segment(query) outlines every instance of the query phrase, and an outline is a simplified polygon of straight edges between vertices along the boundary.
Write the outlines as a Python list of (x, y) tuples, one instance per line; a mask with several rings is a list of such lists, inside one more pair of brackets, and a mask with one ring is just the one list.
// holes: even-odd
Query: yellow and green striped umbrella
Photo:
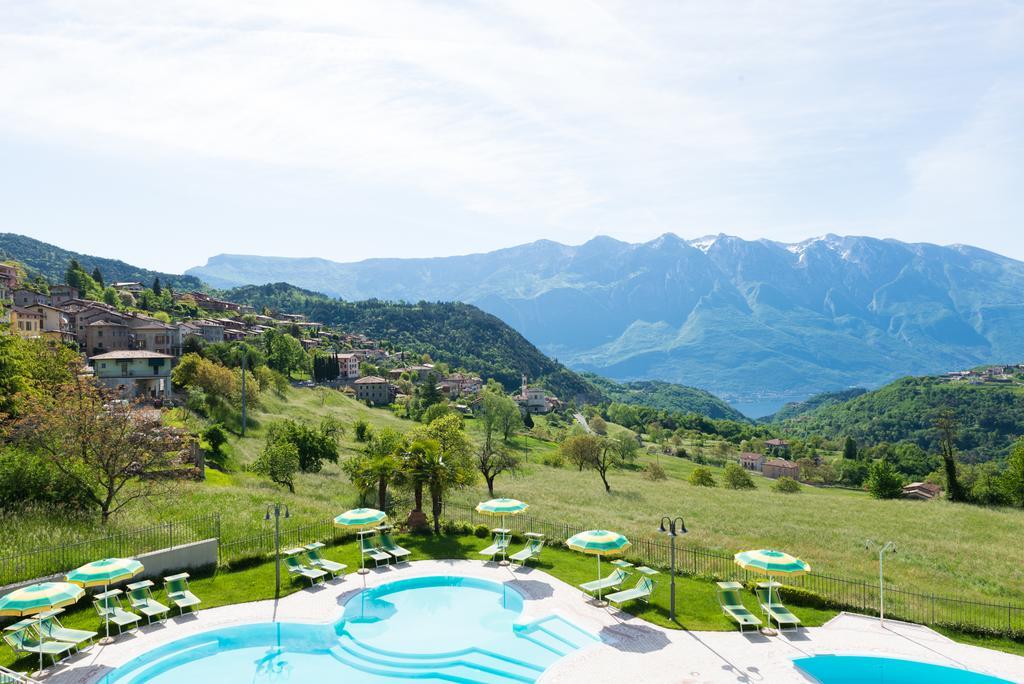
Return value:
[(734, 555), (734, 559), (738, 566), (746, 570), (769, 576), (782, 575), (796, 576), (810, 572), (810, 565), (800, 559), (780, 551), (764, 549), (741, 552)]
[(79, 585), (63, 582), (45, 582), (24, 587), (0, 597), (0, 616), (23, 616), (30, 615), (54, 608), (62, 607), (75, 603), (84, 595), (84, 589)]
[(368, 508), (357, 508), (345, 512), (337, 516), (333, 521), (336, 526), (354, 529), (358, 529), (370, 527), (377, 525), (384, 521), (387, 516), (384, 512), (376, 509)]
[[(601, 579), (601, 557), (605, 555), (618, 555), (624, 553), (631, 545), (627, 538), (619, 533), (603, 530), (588, 530), (575, 535), (566, 541), (567, 546), (574, 550), (597, 556), (597, 563), (598, 579)], [(601, 590), (598, 589), (598, 602), (601, 603)]]
[(143, 571), (143, 564), (135, 559), (123, 558), (108, 558), (86, 564), (68, 573), (65, 578), (69, 582), (85, 587), (107, 586), (134, 577)]
[(496, 498), (478, 504), (475, 510), (480, 513), (499, 516), (514, 515), (525, 512), (528, 508), (528, 504), (518, 500), (510, 498)]

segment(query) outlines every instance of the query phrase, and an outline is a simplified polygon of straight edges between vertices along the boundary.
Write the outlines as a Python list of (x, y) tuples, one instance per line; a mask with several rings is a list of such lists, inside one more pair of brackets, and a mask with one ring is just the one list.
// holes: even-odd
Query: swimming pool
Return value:
[(792, 661), (798, 668), (822, 684), (871, 684), (876, 683), (897, 684), (1013, 684), (1007, 680), (961, 669), (908, 660), (868, 656), (819, 655)]
[(428, 682), (500, 683), (533, 681), (558, 658), (596, 641), (597, 637), (554, 615), (522, 624), (523, 596), (508, 585), (474, 578), (435, 576), (399, 580), (360, 592), (346, 603), (340, 620), (334, 624), (258, 623), (204, 632), (161, 646), (119, 667), (100, 681), (104, 684), (168, 684), (174, 682), (234, 684), (290, 680), (299, 681), (394, 682), (400, 678)]

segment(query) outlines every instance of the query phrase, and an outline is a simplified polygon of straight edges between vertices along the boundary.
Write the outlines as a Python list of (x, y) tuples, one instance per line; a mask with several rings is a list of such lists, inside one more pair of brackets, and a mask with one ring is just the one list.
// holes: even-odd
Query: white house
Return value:
[(106, 387), (117, 390), (126, 396), (145, 398), (167, 398), (172, 390), (170, 377), (173, 359), (172, 355), (143, 350), (120, 350), (101, 354), (90, 357), (95, 376)]

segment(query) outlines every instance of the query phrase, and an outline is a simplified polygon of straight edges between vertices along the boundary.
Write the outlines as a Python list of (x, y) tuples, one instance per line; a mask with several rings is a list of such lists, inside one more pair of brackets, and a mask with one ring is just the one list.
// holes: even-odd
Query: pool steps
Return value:
[(513, 631), (517, 637), (528, 640), (560, 657), (579, 649), (586, 645), (599, 641), (597, 637), (558, 615), (552, 614), (528, 623), (513, 625)]

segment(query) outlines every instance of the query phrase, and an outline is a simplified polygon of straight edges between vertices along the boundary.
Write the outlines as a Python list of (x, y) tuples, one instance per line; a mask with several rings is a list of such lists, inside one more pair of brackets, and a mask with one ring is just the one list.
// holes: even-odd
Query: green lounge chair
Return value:
[(507, 551), (510, 541), (510, 537), (502, 536), (498, 536), (491, 545), (479, 552), (480, 555), (487, 557), (493, 560), (495, 556), (504, 556)]
[(309, 579), (312, 587), (318, 579), (322, 581), (328, 574), (326, 571), (309, 567), (302, 564), (297, 555), (293, 555), (285, 557), (285, 562), (289, 573)]
[(151, 624), (153, 617), (158, 617), (158, 621), (163, 621), (170, 610), (167, 606), (155, 600), (152, 595), (151, 589), (153, 582), (149, 580), (139, 582), (127, 585), (129, 602), (132, 608), (140, 612), (147, 617), (147, 621)]
[(98, 615), (106, 623), (111, 623), (117, 626), (119, 634), (123, 632), (124, 626), (134, 630), (140, 620), (140, 616), (125, 610), (122, 606), (120, 600), (121, 590), (114, 590), (98, 594), (94, 600), (94, 605)]
[(588, 593), (592, 593), (609, 589), (617, 589), (629, 577), (629, 573), (620, 568), (616, 568), (610, 575), (602, 579), (592, 581), (578, 585), (581, 590)]
[(311, 566), (331, 573), (333, 577), (336, 577), (347, 569), (347, 565), (324, 558), (319, 551), (323, 544), (315, 543), (306, 546), (306, 554)]
[(544, 539), (531, 539), (522, 550), (508, 557), (511, 562), (518, 562), (524, 566), (528, 560), (538, 557), (544, 545)]
[(735, 582), (717, 582), (718, 590), (717, 594), (719, 603), (725, 615), (737, 623), (742, 633), (747, 625), (756, 628), (761, 627), (762, 621), (749, 611), (743, 604), (739, 593), (743, 588), (742, 584)]
[(164, 581), (168, 599), (174, 603), (179, 609), (179, 613), (182, 614), (185, 608), (190, 608), (194, 611), (196, 610), (195, 606), (201, 605), (201, 600), (191, 592), (188, 581), (190, 575), (187, 573), (181, 573), (171, 576), (165, 577)]
[(762, 611), (766, 614), (770, 626), (773, 619), (781, 630), (785, 624), (795, 629), (799, 628), (801, 622), (786, 606), (782, 604), (778, 597), (778, 591), (774, 588), (770, 593), (768, 584), (763, 583), (759, 583), (755, 589), (755, 593), (760, 601)]
[(44, 641), (50, 640), (55, 641), (73, 643), (78, 651), (81, 646), (84, 642), (90, 642), (97, 636), (97, 632), (66, 628), (54, 614), (40, 616), (40, 620), (35, 626), (36, 631)]
[(381, 533), (379, 537), (380, 543), (380, 548), (387, 553), (395, 557), (397, 562), (403, 562), (412, 552), (396, 544), (390, 535), (386, 533)]
[(49, 656), (52, 662), (56, 664), (58, 655), (62, 657), (76, 648), (74, 643), (59, 641), (40, 640), (28, 633), (28, 628), (4, 634), (4, 641), (13, 649), (16, 654), (28, 654), (44, 656)]
[(375, 566), (379, 566), (381, 560), (386, 564), (390, 562), (392, 556), (375, 544), (371, 536), (367, 535), (360, 538), (360, 550), (363, 557), (368, 557), (375, 561)]
[(642, 600), (648, 603), (654, 588), (654, 581), (649, 577), (640, 577), (633, 588), (606, 595), (604, 598), (611, 604), (621, 604), (628, 601), (635, 600)]

